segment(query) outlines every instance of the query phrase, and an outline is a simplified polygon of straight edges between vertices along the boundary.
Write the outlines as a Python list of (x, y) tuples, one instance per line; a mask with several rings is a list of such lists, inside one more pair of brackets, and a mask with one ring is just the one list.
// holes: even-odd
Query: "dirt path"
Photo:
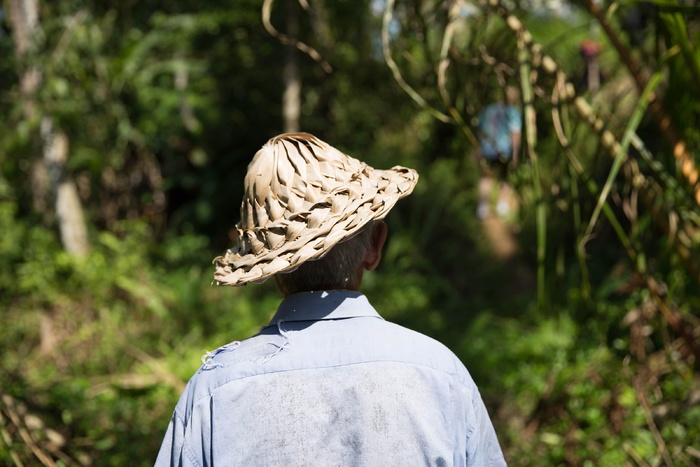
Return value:
[(517, 252), (517, 245), (515, 237), (511, 227), (507, 225), (503, 219), (496, 215), (490, 215), (481, 221), (485, 236), (489, 239), (492, 246), (494, 255), (500, 260), (507, 260), (513, 257)]
[[(479, 190), (481, 199), (489, 208), (480, 212), (481, 223), (484, 235), (489, 241), (495, 259), (506, 264), (508, 278), (514, 292), (525, 292), (534, 288), (536, 283), (534, 271), (519, 257), (518, 252), (519, 247), (517, 237), (514, 230), (514, 223), (517, 218), (518, 202), (516, 194), (509, 185), (503, 185), (495, 189), (492, 180), (481, 180)], [(496, 196), (492, 195), (496, 189)]]

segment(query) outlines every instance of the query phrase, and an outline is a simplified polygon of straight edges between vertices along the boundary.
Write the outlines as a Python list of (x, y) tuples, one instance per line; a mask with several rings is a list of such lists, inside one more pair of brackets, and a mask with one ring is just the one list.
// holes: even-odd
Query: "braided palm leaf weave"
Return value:
[(261, 282), (277, 273), (290, 272), (307, 260), (319, 259), (334, 245), (352, 236), (370, 221), (383, 218), (399, 199), (411, 193), (418, 179), (418, 174), (412, 169), (396, 166), (388, 170), (376, 170), (366, 164), (343, 153), (308, 133), (288, 133), (272, 138), (258, 152), (249, 165), (245, 181), (245, 193), (241, 208), (241, 219), (235, 229), (235, 245), (222, 256), (215, 258), (215, 281), (220, 285), (243, 285), (249, 282)]

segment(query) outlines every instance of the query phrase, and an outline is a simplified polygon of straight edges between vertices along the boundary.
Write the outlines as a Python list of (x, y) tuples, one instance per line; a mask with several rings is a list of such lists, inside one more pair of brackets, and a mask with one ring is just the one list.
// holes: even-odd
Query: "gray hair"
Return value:
[(355, 290), (359, 289), (362, 263), (365, 255), (371, 245), (373, 232), (376, 222), (370, 222), (351, 238), (332, 247), (321, 259), (308, 261), (304, 263), (292, 272), (277, 274), (275, 278), (278, 288), (285, 296), (296, 293), (338, 289)]

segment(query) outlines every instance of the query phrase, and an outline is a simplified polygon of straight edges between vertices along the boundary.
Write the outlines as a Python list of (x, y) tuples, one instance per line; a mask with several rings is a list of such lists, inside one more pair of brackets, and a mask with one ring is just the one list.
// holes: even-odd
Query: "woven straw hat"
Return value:
[(249, 165), (245, 181), (245, 192), (241, 208), (241, 219), (235, 229), (235, 245), (223, 255), (214, 259), (215, 268), (214, 279), (220, 285), (238, 286), (251, 282), (262, 282), (274, 274), (292, 271), (306, 261), (321, 258), (332, 246), (351, 237), (370, 221), (383, 218), (399, 199), (411, 193), (418, 179), (417, 171), (399, 166), (386, 170), (376, 170), (366, 164), (343, 153), (308, 133), (288, 133), (271, 138), (257, 153)]

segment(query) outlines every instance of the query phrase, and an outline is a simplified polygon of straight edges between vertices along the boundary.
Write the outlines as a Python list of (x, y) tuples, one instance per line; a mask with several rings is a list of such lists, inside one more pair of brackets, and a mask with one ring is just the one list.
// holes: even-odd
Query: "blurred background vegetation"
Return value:
[[(405, 164), (422, 174), (414, 195), (401, 202), (388, 218), (392, 234), (380, 270), (367, 276), (364, 291), (384, 317), (442, 340), (465, 362), (483, 392), (510, 465), (669, 466), (700, 465), (700, 188), (697, 168), (700, 143), (700, 6), (685, 0), (626, 1), (310, 0), (195, 0), (87, 1), (4, 0), (0, 14), (0, 351), (0, 463), (10, 465), (149, 465), (153, 462), (177, 398), (205, 352), (254, 333), (275, 311), (279, 298), (272, 283), (233, 290), (213, 287), (211, 260), (230, 246), (229, 231), (238, 220), (243, 178), (249, 160), (267, 139), (285, 130), (305, 130), (380, 169)], [(475, 156), (476, 116), (486, 104), (502, 97), (507, 84), (520, 88), (525, 119), (522, 163), (507, 175), (517, 203), (508, 219), (477, 218), (477, 186), (484, 169)], [(583, 44), (597, 52), (586, 56)]]

